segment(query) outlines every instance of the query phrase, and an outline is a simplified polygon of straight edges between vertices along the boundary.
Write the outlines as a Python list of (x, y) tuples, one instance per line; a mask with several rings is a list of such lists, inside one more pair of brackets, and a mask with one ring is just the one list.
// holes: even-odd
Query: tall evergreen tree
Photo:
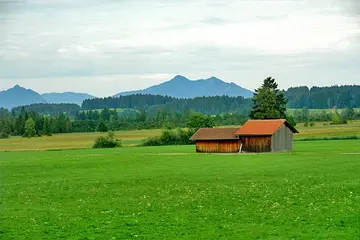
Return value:
[(108, 130), (107, 126), (106, 125), (103, 121), (101, 121), (98, 126), (97, 129), (98, 132), (107, 132)]
[(24, 137), (26, 137), (30, 138), (35, 136), (36, 135), (35, 122), (32, 118), (28, 118), (28, 119), (25, 123), (25, 130)]
[(276, 83), (274, 78), (269, 77), (265, 79), (261, 87), (255, 90), (254, 96), (252, 100), (253, 102), (253, 106), (252, 110), (250, 114), (250, 118), (255, 119), (273, 119), (286, 118), (286, 104), (287, 102), (284, 96), (278, 88), (278, 84)]
[(47, 117), (45, 117), (44, 120), (43, 133), (48, 136), (52, 136), (52, 131), (49, 118)]

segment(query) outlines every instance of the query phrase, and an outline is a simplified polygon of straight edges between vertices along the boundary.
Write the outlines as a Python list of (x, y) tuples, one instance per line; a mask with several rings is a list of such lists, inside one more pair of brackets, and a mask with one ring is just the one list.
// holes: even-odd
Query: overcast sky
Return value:
[(170, 79), (179, 73), (193, 80), (214, 76), (252, 90), (261, 84), (262, 80), (269, 76), (275, 77), (281, 88), (303, 85), (314, 86), (353, 84), (360, 84), (360, 0), (236, 0), (232, 1), (222, 0), (83, 0), (0, 0), (0, 90), (9, 88), (16, 84), (41, 92), (66, 91), (86, 92), (100, 96), (106, 96), (127, 90), (141, 89)]

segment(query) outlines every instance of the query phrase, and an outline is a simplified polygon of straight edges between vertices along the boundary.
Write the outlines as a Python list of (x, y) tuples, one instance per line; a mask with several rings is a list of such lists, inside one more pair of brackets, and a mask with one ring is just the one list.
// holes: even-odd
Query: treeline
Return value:
[[(33, 136), (50, 135), (54, 133), (89, 132), (93, 132), (97, 131), (102, 132), (122, 130), (151, 129), (157, 129), (162, 128), (169, 129), (186, 127), (188, 116), (193, 113), (190, 111), (184, 114), (167, 111), (159, 111), (155, 114), (151, 114), (147, 110), (129, 111), (118, 112), (114, 110), (105, 109), (101, 111), (80, 111), (71, 118), (67, 115), (62, 113), (57, 116), (49, 116), (33, 112), (29, 112), (23, 107), (18, 115), (14, 115), (7, 111), (0, 115), (0, 132), (1, 138), (6, 138), (10, 136), (24, 136), (28, 137), (29, 126), (33, 127), (30, 132), (34, 132)], [(248, 119), (245, 115), (227, 113), (208, 116), (213, 119), (214, 123), (219, 126), (224, 125), (239, 125), (243, 123)]]
[[(31, 122), (32, 127), (31, 131), (34, 131), (34, 136), (49, 135), (53, 133), (64, 133), (71, 132), (71, 122), (68, 116), (64, 114), (60, 114), (59, 116), (49, 117), (45, 115), (39, 114), (35, 112), (27, 112), (23, 107), (18, 116), (10, 113), (2, 115), (0, 115), (0, 138), (6, 138), (11, 135), (16, 136), (27, 136), (27, 131), (30, 131), (27, 128), (27, 123)], [(30, 119), (32, 121), (27, 121)]]
[(17, 107), (12, 109), (12, 113), (16, 115), (20, 114), (23, 107), (25, 108), (25, 111), (30, 112), (35, 112), (39, 114), (44, 115), (58, 116), (62, 114), (66, 114), (67, 115), (72, 116), (79, 112), (81, 109), (79, 105), (75, 104), (55, 104), (41, 103), (39, 104), (32, 104), (30, 105)]
[[(35, 112), (27, 112), (25, 108), (22, 108), (19, 114), (15, 115), (5, 109), (0, 109), (0, 138), (6, 138), (10, 136), (28, 136), (27, 127), (33, 125), (34, 130), (29, 131), (38, 136), (45, 135), (50, 135), (54, 133), (89, 132), (102, 132), (124, 130), (149, 129), (171, 129), (187, 127), (189, 115), (194, 114), (193, 110), (185, 113), (174, 112), (165, 110), (154, 113), (147, 110), (135, 110), (119, 111), (107, 109), (101, 110), (79, 111), (71, 118), (65, 114), (60, 114), (57, 116), (50, 116), (39, 114)], [(352, 108), (348, 108), (341, 111), (336, 111), (332, 112), (326, 111), (311, 112), (306, 107), (301, 110), (296, 110), (287, 115), (292, 116), (296, 122), (308, 122), (329, 121), (334, 122), (337, 118), (339, 122), (356, 119), (360, 119), (360, 111), (356, 111)], [(223, 114), (208, 115), (213, 121), (215, 126), (237, 125), (241, 125), (248, 120), (248, 116), (240, 113), (221, 113)]]
[(144, 95), (139, 94), (135, 95), (132, 95), (116, 97), (99, 98), (91, 99), (84, 100), (81, 106), (83, 110), (90, 110), (110, 108), (120, 108), (145, 109), (149, 107), (159, 105), (163, 105), (175, 101), (176, 99), (172, 97), (157, 95)]
[(309, 109), (328, 109), (336, 107), (337, 108), (356, 108), (360, 107), (360, 85), (354, 85), (352, 86), (343, 86), (321, 87), (314, 87), (310, 89), (306, 86), (302, 87), (289, 88), (288, 90), (283, 92), (288, 101), (287, 106), (289, 108), (294, 108), (301, 109), (305, 107)]
[[(84, 111), (77, 114), (72, 122), (72, 131), (77, 132), (91, 132), (96, 131), (105, 132), (109, 130), (115, 131), (120, 130), (151, 129), (157, 129), (162, 128), (169, 129), (186, 127), (188, 116), (194, 112), (192, 111), (188, 111), (184, 113), (175, 112), (164, 110), (160, 110), (155, 113), (145, 110), (116, 112), (116, 110), (109, 110), (107, 108), (101, 111)], [(239, 125), (244, 123), (248, 118), (247, 116), (237, 113), (226, 113), (224, 114), (218, 114), (209, 116), (214, 120), (214, 122), (217, 126), (230, 125)]]
[(334, 116), (337, 116), (344, 120), (353, 120), (360, 119), (360, 111), (356, 111), (352, 108), (347, 108), (340, 110), (336, 110), (330, 111), (326, 110), (322, 110), (314, 112), (310, 112), (308, 108), (304, 107), (303, 109), (297, 109), (293, 111), (292, 111), (287, 115), (289, 115), (293, 116), (295, 121), (298, 122), (314, 122), (329, 121), (333, 121)]
[(3, 108), (0, 108), (0, 116), (5, 116), (10, 114), (10, 113), (7, 109)]
[[(82, 105), (82, 110), (92, 110), (96, 109), (113, 108), (154, 109), (171, 109), (179, 112), (183, 112), (187, 109), (191, 109), (208, 114), (214, 114), (226, 112), (239, 112), (247, 114), (252, 106), (251, 100), (240, 97), (217, 96), (213, 97), (199, 97), (191, 99), (179, 99), (167, 96), (153, 95), (143, 95), (139, 94), (137, 95), (121, 96), (117, 98), (107, 97), (109, 98), (100, 98), (85, 100)], [(314, 87), (310, 89), (307, 87), (294, 87), (282, 92), (287, 100), (287, 107), (301, 109), (306, 106), (309, 109), (328, 109), (336, 107), (339, 108), (355, 108), (360, 107), (360, 85), (354, 85), (352, 86)]]
[(82, 105), (82, 110), (91, 110), (108, 108), (111, 109), (115, 108), (126, 109), (130, 108), (135, 109), (147, 110), (153, 114), (162, 111), (185, 113), (191, 109), (192, 111), (201, 112), (205, 114), (216, 114), (228, 112), (235, 112), (247, 115), (251, 107), (251, 100), (240, 97), (217, 96), (213, 97), (200, 97), (189, 99), (180, 99), (171, 97), (156, 95), (139, 95), (122, 96), (115, 98), (100, 98), (85, 100)]

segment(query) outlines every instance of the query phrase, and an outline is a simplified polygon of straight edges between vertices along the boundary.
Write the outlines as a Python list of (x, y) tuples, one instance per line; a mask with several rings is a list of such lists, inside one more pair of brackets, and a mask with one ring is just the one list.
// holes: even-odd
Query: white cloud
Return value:
[[(319, 76), (318, 83), (327, 84), (329, 72), (349, 83), (357, 83), (360, 70), (352, 65), (360, 59), (360, 26), (359, 15), (349, 14), (340, 2), (335, 0), (323, 1), (287, 0), (254, 0), (224, 1), (217, 0), (153, 1), (132, 0), (122, 1), (80, 1), (58, 0), (54, 1), (26, 0), (27, 4), (17, 4), (10, 8), (5, 14), (0, 12), (0, 88), (10, 83), (22, 83), (37, 86), (44, 91), (54, 91), (54, 82), (67, 81), (66, 87), (80, 90), (85, 87), (90, 92), (105, 95), (114, 89), (102, 83), (113, 84), (120, 91), (146, 87), (156, 82), (166, 80), (177, 74), (182, 74), (194, 78), (204, 78), (214, 75), (250, 88), (255, 88), (266, 75), (278, 76), (282, 79), (291, 79), (282, 82), (283, 86), (311, 84), (310, 75)], [(315, 69), (319, 65), (328, 67), (331, 71), (325, 68)], [(348, 71), (343, 71), (333, 66), (341, 66)], [(342, 60), (341, 64), (337, 65), (333, 62)], [(88, 78), (91, 84), (85, 84)], [(296, 72), (297, 78), (291, 75)], [(245, 82), (239, 79), (250, 79)]]
[[(103, 97), (114, 95), (120, 92), (138, 89), (157, 84), (170, 79), (174, 75), (170, 74), (143, 74), (139, 75), (115, 75), (68, 77), (52, 77), (17, 79), (16, 83), (26, 88), (30, 88), (40, 93), (53, 92), (51, 91), (62, 92), (72, 91), (79, 92), (85, 92), (96, 96)], [(13, 80), (0, 79), (1, 86), (0, 90), (9, 88), (14, 85)]]
[(74, 53), (76, 54), (81, 53), (91, 53), (99, 51), (93, 46), (91, 45), (82, 45), (78, 44), (80, 45), (66, 46), (65, 46), (59, 49), (58, 50), (59, 53), (65, 53), (69, 54)]

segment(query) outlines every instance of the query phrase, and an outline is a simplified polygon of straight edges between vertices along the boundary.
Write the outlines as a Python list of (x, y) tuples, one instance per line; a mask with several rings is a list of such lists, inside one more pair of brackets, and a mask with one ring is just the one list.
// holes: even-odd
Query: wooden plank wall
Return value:
[(226, 141), (197, 141), (196, 144), (196, 150), (197, 152), (214, 153), (235, 153), (239, 152), (240, 148), (240, 141), (238, 140), (228, 140)]
[(242, 151), (247, 152), (271, 152), (271, 136), (250, 136), (248, 137), (242, 137), (240, 138), (242, 145), (243, 143)]
[(293, 149), (293, 133), (290, 128), (289, 129), (286, 125), (282, 125), (272, 137), (272, 150), (273, 152), (277, 152), (292, 151)]

